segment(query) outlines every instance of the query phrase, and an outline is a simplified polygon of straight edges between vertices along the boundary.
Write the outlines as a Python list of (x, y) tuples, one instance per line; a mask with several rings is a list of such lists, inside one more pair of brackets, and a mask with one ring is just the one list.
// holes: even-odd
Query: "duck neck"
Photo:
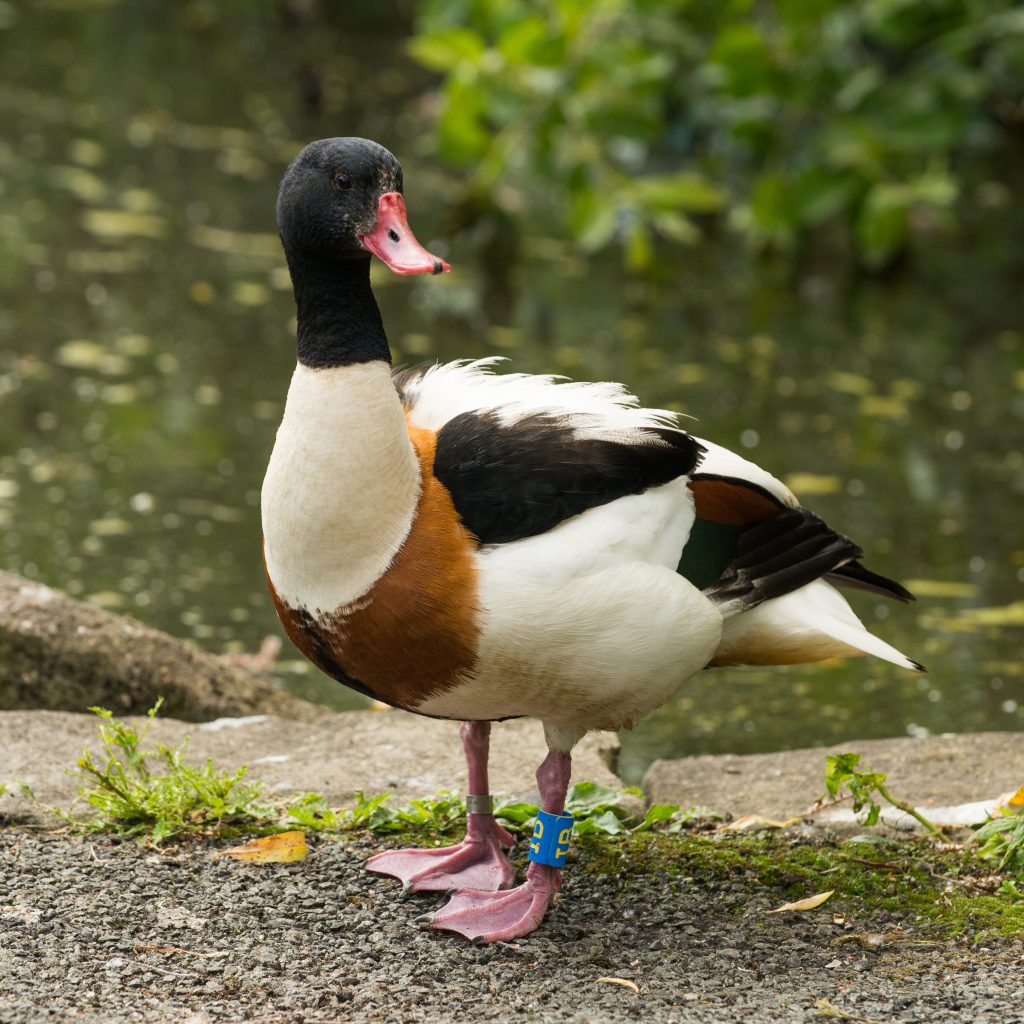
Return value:
[(316, 369), (355, 365), (379, 360), (390, 364), (390, 350), (380, 313), (370, 285), (370, 258), (328, 259), (289, 253), (287, 259), (293, 283), (297, 312), (297, 356), (300, 364)]

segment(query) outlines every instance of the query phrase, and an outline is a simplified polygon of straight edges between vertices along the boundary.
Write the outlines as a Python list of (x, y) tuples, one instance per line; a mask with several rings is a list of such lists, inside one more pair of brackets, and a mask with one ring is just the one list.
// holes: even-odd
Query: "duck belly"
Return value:
[(570, 730), (627, 728), (669, 699), (682, 682), (707, 665), (721, 639), (722, 617), (713, 603), (674, 570), (694, 517), (685, 480), (675, 482), (589, 510), (540, 536), (482, 549), (477, 555), (480, 629), (475, 666), (453, 688), (426, 698), (414, 709), (425, 714), (473, 719), (529, 715)]
[(428, 698), (413, 709), (423, 714), (464, 719), (485, 719), (529, 715), (571, 731), (628, 728), (666, 701), (686, 679), (706, 666), (720, 642), (723, 619), (712, 603), (669, 569), (642, 563), (605, 568), (557, 587), (545, 587), (534, 578), (493, 573), (482, 577), (481, 602), (485, 610), (475, 670), (445, 693)]

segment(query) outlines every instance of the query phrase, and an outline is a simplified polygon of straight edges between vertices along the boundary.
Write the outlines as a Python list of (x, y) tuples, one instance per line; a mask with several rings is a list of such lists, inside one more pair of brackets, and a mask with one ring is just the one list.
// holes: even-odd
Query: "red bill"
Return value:
[(418, 241), (408, 225), (404, 198), (400, 193), (390, 192), (382, 195), (378, 201), (377, 222), (373, 231), (359, 236), (362, 245), (370, 252), (377, 256), (396, 274), (407, 275), (428, 273), (437, 274), (451, 270), (449, 263), (428, 252)]

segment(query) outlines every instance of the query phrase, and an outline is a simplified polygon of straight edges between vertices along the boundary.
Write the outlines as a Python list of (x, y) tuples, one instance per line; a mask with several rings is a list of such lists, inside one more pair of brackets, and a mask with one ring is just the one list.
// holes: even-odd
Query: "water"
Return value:
[[(504, 353), (517, 369), (625, 381), (648, 402), (696, 415), (695, 431), (742, 452), (789, 481), (812, 508), (863, 544), (871, 567), (914, 584), (922, 599), (909, 608), (854, 593), (855, 607), (873, 629), (931, 668), (922, 678), (867, 659), (793, 669), (731, 669), (706, 672), (624, 739), (623, 771), (635, 780), (652, 757), (706, 752), (771, 750), (848, 738), (962, 730), (1020, 729), (1024, 723), (1021, 495), (1024, 491), (1024, 336), (1021, 319), (1021, 211), (977, 177), (990, 202), (961, 242), (932, 238), (909, 268), (884, 283), (847, 278), (822, 251), (793, 273), (752, 260), (723, 242), (670, 254), (649, 281), (629, 279), (612, 253), (582, 260), (529, 221), (512, 249), (480, 230), (448, 238), (443, 214), (453, 181), (425, 152), (424, 77), (402, 60), (403, 21), (394, 14), (285, 13), (276, 5), (167, 5), (61, 2), (31, 13), (0, 3), (0, 317), (0, 564), (219, 651), (252, 650), (278, 626), (261, 580), (258, 492), (294, 358), (291, 296), (275, 234), (272, 203), (283, 164), (310, 137), (367, 134), (393, 147), (405, 164), (411, 220), (422, 241), (451, 259), (457, 270), (443, 279), (375, 278), (397, 361)], [(362, 698), (327, 680), (290, 652), (281, 667), (292, 690), (335, 707), (359, 707)]]

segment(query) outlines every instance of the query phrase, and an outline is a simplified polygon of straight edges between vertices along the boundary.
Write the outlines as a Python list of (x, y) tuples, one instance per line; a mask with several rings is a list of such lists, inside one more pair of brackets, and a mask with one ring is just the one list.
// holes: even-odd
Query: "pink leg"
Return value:
[[(490, 891), (507, 888), (515, 881), (515, 869), (501, 850), (514, 844), (514, 838), (497, 823), (489, 810), (489, 797), (487, 769), (490, 722), (463, 722), (460, 729), (468, 767), (470, 796), (466, 838), (458, 845), (437, 849), (408, 849), (387, 851), (370, 858), (365, 865), (368, 871), (399, 878), (405, 891), (447, 891), (467, 886)], [(474, 809), (474, 803), (483, 806)]]
[[(506, 893), (497, 893), (480, 889), (468, 888), (457, 891), (442, 909), (420, 920), (429, 928), (454, 931), (478, 943), (509, 940), (529, 934), (539, 926), (561, 881), (562, 873), (559, 869), (532, 862), (528, 868), (526, 882)], [(551, 750), (536, 772), (543, 810), (553, 814), (562, 814), (571, 771), (571, 759), (568, 753)]]

